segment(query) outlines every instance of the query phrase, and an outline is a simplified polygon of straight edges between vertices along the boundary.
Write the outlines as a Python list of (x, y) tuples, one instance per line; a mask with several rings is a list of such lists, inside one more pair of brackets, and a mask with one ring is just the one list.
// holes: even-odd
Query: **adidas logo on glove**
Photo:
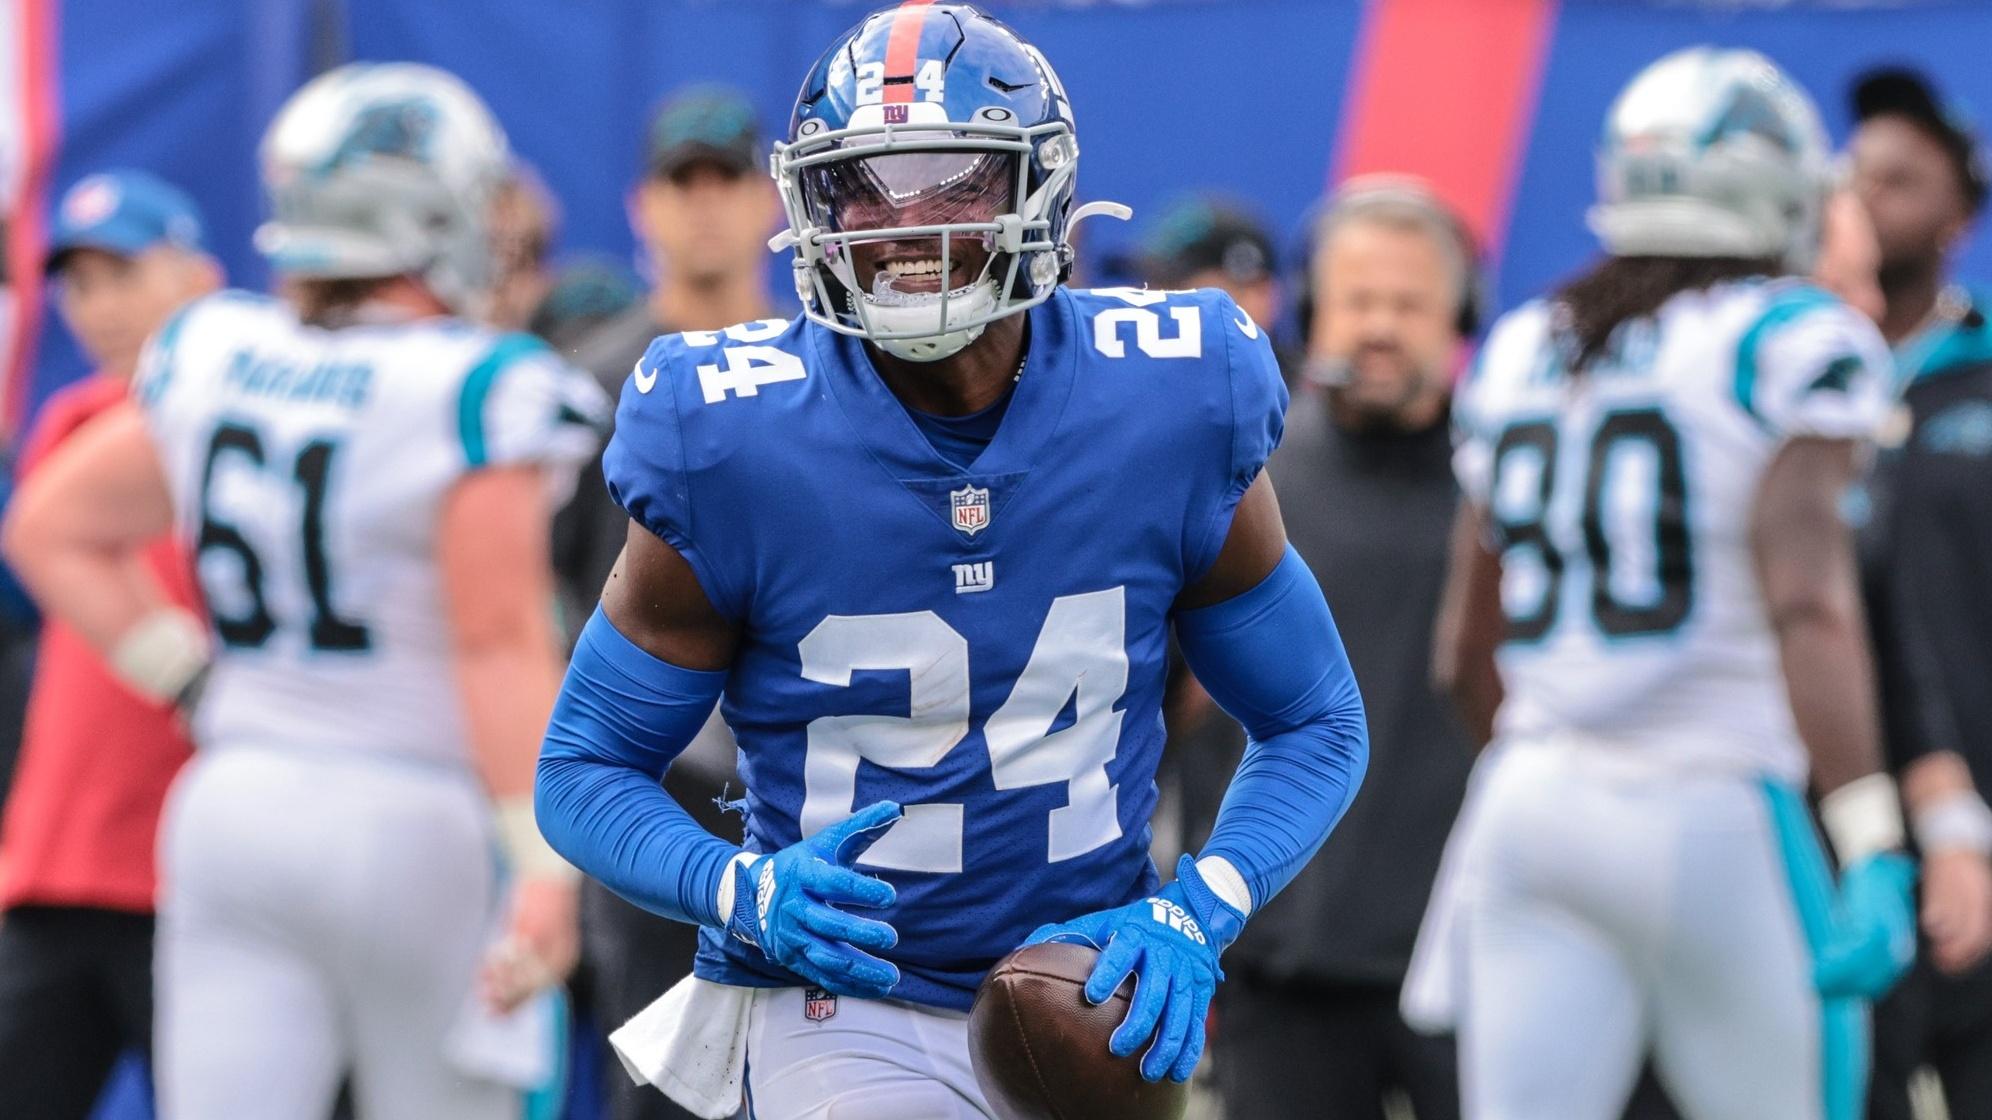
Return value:
[(1163, 898), (1152, 896), (1146, 900), (1150, 905), (1153, 919), (1185, 935), (1200, 945), (1207, 944), (1206, 937), (1194, 917), (1184, 908)]

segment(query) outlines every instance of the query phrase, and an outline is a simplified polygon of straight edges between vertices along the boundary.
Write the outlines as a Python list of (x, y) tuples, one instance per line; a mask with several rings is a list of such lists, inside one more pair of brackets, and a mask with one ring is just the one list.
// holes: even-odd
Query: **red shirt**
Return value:
[[(43, 626), (16, 774), (0, 828), (0, 908), (26, 904), (75, 906), (150, 913), (155, 899), (155, 842), (163, 800), (174, 776), (192, 748), (172, 709), (141, 699), (113, 678), (99, 654), (68, 626), (50, 619)], [(125, 382), (99, 375), (65, 388), (47, 401), (19, 460), (24, 477), (83, 424), (127, 397)], [(175, 603), (203, 611), (185, 551), (169, 536), (148, 545), (146, 561)]]

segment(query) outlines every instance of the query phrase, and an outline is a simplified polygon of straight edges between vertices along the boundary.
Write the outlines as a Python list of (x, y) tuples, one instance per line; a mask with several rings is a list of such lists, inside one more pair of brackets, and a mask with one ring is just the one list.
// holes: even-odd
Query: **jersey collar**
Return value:
[(1079, 344), (1069, 297), (1062, 287), (1046, 302), (1031, 310), (1030, 337), (1022, 374), (1008, 408), (990, 443), (966, 470), (942, 458), (877, 372), (860, 339), (817, 328), (815, 334), (832, 396), (839, 402), (856, 434), (880, 465), (898, 481), (952, 481), (985, 485), (991, 480), (1022, 476), (1040, 461), (1042, 452), (1056, 430), (1071, 395)]

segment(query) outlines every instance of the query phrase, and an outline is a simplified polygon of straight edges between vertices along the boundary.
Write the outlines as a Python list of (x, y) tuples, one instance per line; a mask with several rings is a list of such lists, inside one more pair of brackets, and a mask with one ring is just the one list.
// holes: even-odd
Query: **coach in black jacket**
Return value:
[(1290, 538), (1337, 604), (1337, 619), (1365, 694), (1371, 737), (1379, 745), (1363, 790), (1339, 829), (1348, 840), (1323, 850), (1252, 924), (1227, 956), (1216, 1037), (1218, 1079), (1228, 1115), (1261, 1119), (1378, 1116), (1386, 1095), (1407, 1094), (1419, 1120), (1447, 1120), (1460, 1114), (1452, 1041), (1414, 1035), (1398, 1016), (1398, 995), (1437, 864), (1464, 789), (1473, 751), (1451, 708), (1428, 685), (1429, 652), (1457, 495), (1450, 464), (1448, 409), (1453, 361), (1469, 318), (1471, 254), (1457, 224), (1429, 195), (1409, 183), (1372, 181), (1344, 189), (1318, 225), (1310, 278), (1308, 361), (1269, 472), (1279, 480)]

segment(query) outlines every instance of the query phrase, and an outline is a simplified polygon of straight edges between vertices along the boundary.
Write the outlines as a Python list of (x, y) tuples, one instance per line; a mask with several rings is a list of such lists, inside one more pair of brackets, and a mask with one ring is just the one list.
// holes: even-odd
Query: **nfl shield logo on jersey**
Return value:
[(988, 526), (990, 520), (989, 493), (988, 488), (965, 487), (950, 492), (953, 527), (971, 537)]
[(821, 988), (811, 987), (804, 991), (803, 1013), (806, 1020), (812, 1022), (821, 1022), (835, 1015), (837, 1008), (837, 996)]

